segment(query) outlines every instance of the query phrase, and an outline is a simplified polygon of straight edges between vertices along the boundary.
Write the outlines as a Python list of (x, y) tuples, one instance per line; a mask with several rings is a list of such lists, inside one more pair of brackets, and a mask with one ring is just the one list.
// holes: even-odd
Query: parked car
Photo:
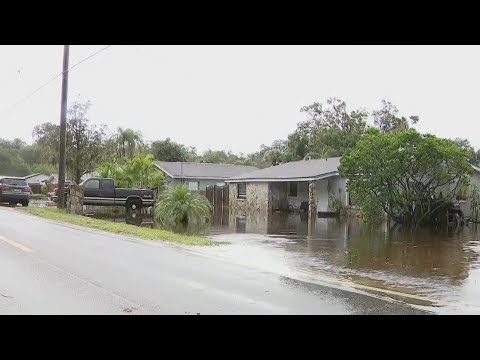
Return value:
[(8, 203), (12, 205), (15, 205), (19, 203), (23, 206), (28, 206), (30, 199), (30, 192), (31, 190), (27, 183), (24, 179), (16, 177), (4, 176), (0, 176), (0, 203)]
[(80, 184), (84, 189), (84, 205), (117, 206), (125, 206), (129, 210), (139, 209), (143, 207), (152, 207), (155, 203), (155, 198), (153, 190), (145, 189), (116, 188), (113, 179), (109, 178), (89, 178)]

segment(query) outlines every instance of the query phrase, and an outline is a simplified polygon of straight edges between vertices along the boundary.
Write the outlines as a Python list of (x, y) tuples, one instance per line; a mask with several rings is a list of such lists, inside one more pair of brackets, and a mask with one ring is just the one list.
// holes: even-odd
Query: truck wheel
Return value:
[(22, 207), (28, 207), (29, 203), (28, 201), (24, 201), (23, 203), (22, 201)]
[(142, 201), (138, 199), (133, 199), (135, 200), (131, 200), (127, 201), (126, 205), (127, 211), (129, 210), (133, 210), (140, 209), (142, 206)]

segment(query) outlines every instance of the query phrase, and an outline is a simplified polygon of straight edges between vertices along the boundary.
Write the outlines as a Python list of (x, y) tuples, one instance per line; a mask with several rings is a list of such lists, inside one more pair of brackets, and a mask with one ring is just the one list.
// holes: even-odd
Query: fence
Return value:
[(209, 186), (206, 188), (205, 195), (209, 201), (213, 209), (213, 215), (214, 223), (218, 223), (222, 224), (228, 220), (229, 192), (228, 185), (219, 186), (215, 185), (213, 186)]

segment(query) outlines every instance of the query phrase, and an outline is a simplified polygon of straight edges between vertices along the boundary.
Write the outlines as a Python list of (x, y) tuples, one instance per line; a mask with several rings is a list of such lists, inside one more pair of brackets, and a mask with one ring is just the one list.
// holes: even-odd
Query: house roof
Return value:
[(226, 182), (264, 182), (287, 181), (310, 181), (325, 178), (332, 176), (339, 175), (338, 167), (340, 163), (340, 157), (333, 157), (329, 158), (306, 160), (285, 163), (267, 168), (249, 172), (241, 175), (229, 178)]
[(85, 171), (81, 176), (80, 178), (83, 179), (85, 179), (93, 177), (99, 177), (99, 173), (96, 171)]
[[(52, 174), (46, 182), (58, 182), (58, 179), (59, 175), (57, 174)], [(67, 178), (65, 178), (65, 182), (73, 182)]]
[(206, 163), (182, 162), (168, 162), (156, 161), (155, 163), (158, 168), (169, 176), (173, 178), (209, 179), (220, 179), (224, 180), (234, 176), (238, 176), (247, 172), (258, 170), (258, 167), (250, 166), (226, 164)]
[(24, 177), (23, 179), (26, 180), (30, 178), (32, 178), (39, 175), (44, 175), (40, 173), (34, 173), (36, 174), (32, 174)]
[(49, 175), (44, 175), (46, 174), (37, 173), (39, 174), (34, 174), (26, 176), (23, 179), (28, 182), (29, 181), (36, 177), (40, 177), (40, 179), (36, 179), (38, 180), (36, 181), (43, 182), (47, 181), (50, 177)]

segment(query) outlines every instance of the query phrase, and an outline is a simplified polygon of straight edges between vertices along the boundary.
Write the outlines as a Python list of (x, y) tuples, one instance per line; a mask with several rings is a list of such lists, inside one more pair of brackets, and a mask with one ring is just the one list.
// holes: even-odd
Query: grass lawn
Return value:
[(55, 208), (47, 208), (21, 207), (17, 210), (26, 212), (33, 215), (52, 220), (92, 228), (118, 234), (128, 235), (149, 240), (160, 240), (187, 245), (201, 245), (206, 246), (213, 245), (226, 244), (223, 242), (210, 240), (204, 237), (179, 234), (164, 230), (138, 227), (124, 223), (116, 223), (98, 219), (91, 218), (84, 216), (65, 213), (65, 211)]

